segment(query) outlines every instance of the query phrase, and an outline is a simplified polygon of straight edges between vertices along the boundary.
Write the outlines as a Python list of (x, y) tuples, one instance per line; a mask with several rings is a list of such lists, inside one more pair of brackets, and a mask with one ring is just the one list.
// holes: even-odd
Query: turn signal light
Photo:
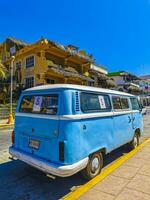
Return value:
[(15, 133), (13, 129), (11, 137), (12, 141), (12, 144), (14, 144), (15, 140)]
[(59, 142), (59, 159), (60, 161), (64, 161), (64, 142), (62, 141), (63, 142)]

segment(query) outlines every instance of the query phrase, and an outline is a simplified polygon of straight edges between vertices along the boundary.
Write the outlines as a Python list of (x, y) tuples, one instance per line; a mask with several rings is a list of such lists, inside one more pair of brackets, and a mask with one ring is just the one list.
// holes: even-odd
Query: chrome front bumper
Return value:
[(60, 165), (52, 163), (40, 158), (34, 157), (28, 153), (27, 153), (20, 151), (13, 147), (10, 147), (9, 149), (9, 153), (14, 157), (36, 168), (44, 172), (45, 173), (55, 175), (55, 176), (66, 177), (70, 176), (85, 168), (88, 162), (88, 157), (83, 159), (78, 162), (75, 163), (71, 165)]

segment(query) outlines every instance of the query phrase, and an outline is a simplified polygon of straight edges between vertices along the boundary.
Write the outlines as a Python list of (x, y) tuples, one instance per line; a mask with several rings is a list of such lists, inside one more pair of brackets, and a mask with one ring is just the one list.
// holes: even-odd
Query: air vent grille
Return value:
[(79, 110), (80, 106), (79, 97), (79, 93), (77, 92), (75, 92), (76, 101), (74, 102), (76, 102), (75, 105), (75, 111), (77, 111), (77, 113), (80, 109)]

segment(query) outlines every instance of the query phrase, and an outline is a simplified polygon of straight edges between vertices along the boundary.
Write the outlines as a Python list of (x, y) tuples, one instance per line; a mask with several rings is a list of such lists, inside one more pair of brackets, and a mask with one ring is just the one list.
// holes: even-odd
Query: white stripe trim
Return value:
[(69, 115), (63, 115), (59, 118), (61, 119), (65, 120), (64, 119), (68, 120), (75, 119), (82, 119), (91, 118), (102, 117), (106, 117), (113, 116), (113, 112), (105, 112), (101, 113), (93, 113), (83, 114)]
[(59, 117), (54, 115), (55, 116), (51, 115), (38, 114), (26, 113), (16, 113), (15, 116), (25, 117), (38, 118), (50, 119), (57, 120), (59, 119)]
[[(37, 114), (21, 113), (16, 113), (15, 117), (16, 116), (26, 117), (37, 118), (47, 119), (58, 120), (74, 120), (81, 119), (92, 118), (107, 117), (111, 117), (120, 115), (131, 114), (133, 111), (129, 110), (131, 111), (124, 111), (114, 112), (110, 112), (94, 113), (81, 114), (71, 115), (64, 115), (58, 116), (54, 115), (56, 116), (51, 115)], [(136, 112), (140, 112), (138, 111), (134, 111), (134, 114)]]
[(137, 110), (132, 110), (132, 113), (139, 113), (141, 111)]
[(131, 114), (132, 111), (130, 110), (126, 110), (128, 111), (116, 111), (114, 112), (114, 116), (119, 115)]

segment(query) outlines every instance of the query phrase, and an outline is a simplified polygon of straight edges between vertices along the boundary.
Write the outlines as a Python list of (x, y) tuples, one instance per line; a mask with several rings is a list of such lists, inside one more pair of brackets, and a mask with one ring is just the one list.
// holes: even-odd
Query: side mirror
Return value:
[(140, 104), (139, 107), (139, 111), (142, 112), (143, 108), (144, 108), (142, 104)]

